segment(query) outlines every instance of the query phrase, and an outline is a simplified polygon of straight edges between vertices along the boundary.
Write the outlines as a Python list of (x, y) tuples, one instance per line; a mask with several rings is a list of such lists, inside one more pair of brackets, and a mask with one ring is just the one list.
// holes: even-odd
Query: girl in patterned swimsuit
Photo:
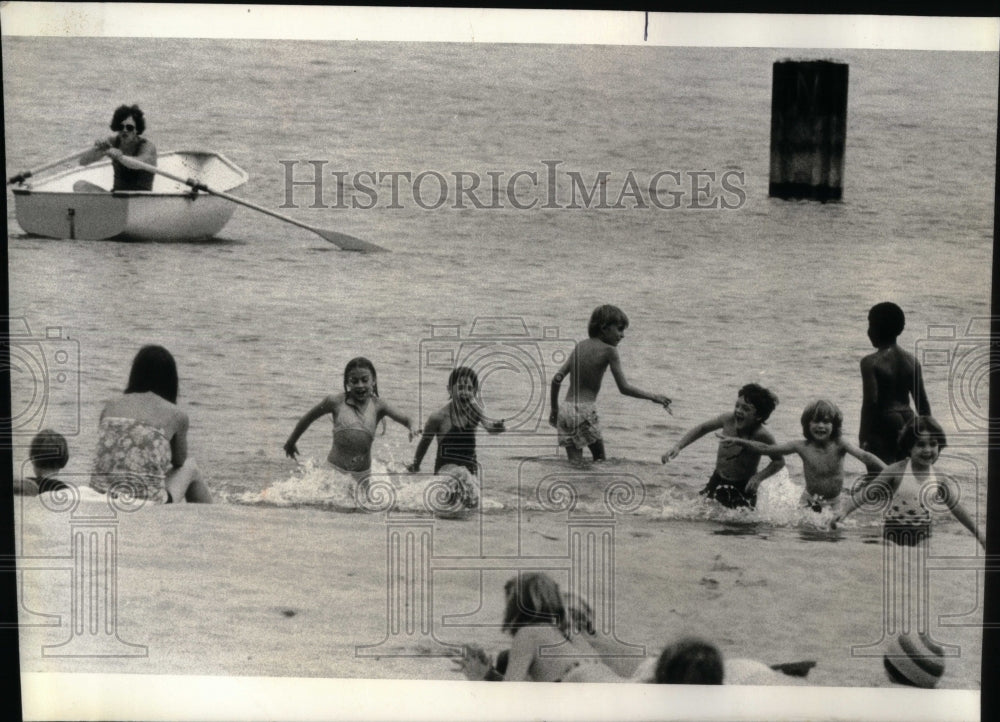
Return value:
[(330, 413), (333, 421), (333, 442), (328, 457), (329, 462), (336, 470), (352, 475), (362, 490), (366, 487), (371, 465), (371, 448), (378, 423), (387, 416), (408, 429), (411, 442), (416, 431), (409, 416), (402, 414), (379, 397), (377, 385), (377, 374), (371, 361), (362, 357), (356, 357), (347, 363), (343, 377), (344, 392), (327, 396), (299, 420), (283, 447), (287, 455), (294, 459), (299, 452), (296, 445), (299, 438), (314, 421)]
[(133, 362), (127, 387), (122, 395), (106, 404), (100, 416), (99, 439), (90, 483), (91, 487), (102, 493), (129, 494), (158, 503), (168, 503), (181, 501), (209, 503), (213, 500), (194, 460), (187, 456), (188, 415), (177, 407), (178, 379), (176, 364), (171, 354), (161, 346), (149, 345), (140, 349)]
[[(970, 515), (958, 502), (959, 493), (952, 480), (935, 472), (933, 467), (946, 443), (944, 431), (938, 422), (930, 416), (917, 416), (906, 423), (899, 437), (899, 449), (908, 457), (886, 467), (878, 477), (855, 490), (831, 524), (833, 526), (864, 503), (866, 498), (889, 497), (889, 505), (884, 514), (883, 536), (886, 541), (903, 546), (917, 546), (929, 536), (931, 528), (931, 513), (924, 500), (943, 503), (958, 521), (972, 533), (985, 549), (985, 539)], [(881, 487), (882, 495), (864, 491), (870, 486)]]
[(446, 506), (454, 506), (456, 511), (477, 508), (479, 504), (479, 495), (475, 484), (479, 474), (479, 465), (477, 460), (475, 434), (480, 425), (489, 433), (496, 434), (505, 431), (503, 420), (488, 422), (479, 395), (478, 377), (473, 369), (466, 367), (457, 367), (450, 373), (448, 381), (449, 403), (431, 415), (428, 419), (415, 453), (414, 460), (407, 468), (410, 472), (419, 472), (421, 463), (433, 439), (437, 438), (438, 442), (434, 473), (450, 475), (454, 482)]

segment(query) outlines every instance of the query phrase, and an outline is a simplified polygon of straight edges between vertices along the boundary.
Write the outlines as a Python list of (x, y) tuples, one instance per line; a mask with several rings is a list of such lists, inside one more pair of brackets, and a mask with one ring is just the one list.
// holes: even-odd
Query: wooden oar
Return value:
[(83, 155), (92, 149), (88, 148), (35, 169), (23, 172), (8, 179), (6, 184), (21, 183), (36, 174), (49, 169), (76, 159)]
[(158, 174), (189, 186), (193, 189), (203, 191), (287, 222), (313, 232), (329, 242), (347, 251), (371, 252), (384, 251), (389, 250), (376, 244), (364, 241), (346, 234), (317, 228), (230, 194), (210, 188), (204, 184), (190, 178), (186, 179), (128, 156), (123, 156), (119, 159), (122, 164), (132, 168)]

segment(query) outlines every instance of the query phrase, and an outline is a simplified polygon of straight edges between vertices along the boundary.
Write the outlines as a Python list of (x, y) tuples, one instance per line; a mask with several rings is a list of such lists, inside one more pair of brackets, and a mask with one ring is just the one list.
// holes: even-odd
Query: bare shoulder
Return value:
[(768, 428), (762, 425), (756, 429), (751, 437), (753, 440), (763, 442), (772, 445), (775, 443), (775, 438)]

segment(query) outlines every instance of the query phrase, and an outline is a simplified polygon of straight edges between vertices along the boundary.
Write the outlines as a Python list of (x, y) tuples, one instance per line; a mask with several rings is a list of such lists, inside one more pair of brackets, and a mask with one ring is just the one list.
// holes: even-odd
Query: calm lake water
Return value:
[[(479, 439), (487, 495), (503, 514), (529, 499), (539, 479), (566, 468), (547, 422), (550, 375), (600, 303), (620, 305), (631, 321), (620, 351), (629, 381), (673, 398), (673, 417), (651, 403), (622, 397), (608, 378), (599, 403), (610, 460), (593, 473), (636, 482), (642, 493), (639, 515), (724, 522), (731, 518), (695, 498), (714, 466), (715, 439), (703, 438), (666, 467), (658, 459), (688, 427), (731, 408), (740, 385), (756, 380), (781, 397), (769, 426), (780, 440), (800, 436), (799, 413), (811, 399), (825, 396), (841, 406), (848, 438), (856, 438), (861, 392), (858, 362), (871, 348), (865, 334), (868, 307), (893, 299), (908, 313), (903, 346), (940, 351), (924, 371), (932, 407), (954, 440), (942, 464), (962, 477), (967, 499), (985, 500), (984, 424), (988, 395), (983, 337), (969, 322), (989, 315), (998, 67), (997, 54), (855, 51), (813, 54), (770, 49), (3, 38), (4, 118), (8, 176), (86, 147), (104, 133), (115, 105), (138, 102), (147, 115), (147, 135), (161, 150), (199, 148), (221, 152), (251, 174), (238, 195), (321, 228), (349, 233), (392, 250), (375, 256), (340, 252), (315, 234), (241, 207), (214, 241), (184, 245), (59, 241), (24, 236), (8, 193), (10, 313), (29, 324), (37, 355), (79, 349), (79, 394), (73, 374), (45, 400), (44, 423), (67, 430), (73, 456), (67, 475), (87, 475), (102, 402), (124, 387), (133, 355), (143, 343), (162, 343), (179, 361), (182, 402), (191, 413), (190, 447), (218, 498), (234, 503), (257, 503), (265, 490), (280, 490), (283, 503), (324, 504), (320, 472), (297, 472), (281, 447), (298, 418), (325, 395), (340, 390), (343, 366), (357, 354), (375, 362), (381, 397), (422, 419), (446, 401), (445, 382), (452, 358), (477, 364), (490, 416), (508, 419), (509, 434)], [(851, 65), (844, 198), (836, 205), (768, 199), (771, 64), (787, 58), (829, 57)], [(766, 525), (810, 526), (794, 509), (802, 467), (790, 458), (789, 473), (772, 482), (759, 511), (739, 518)], [(611, 207), (635, 176), (641, 193), (623, 196), (622, 208), (571, 208), (572, 172), (590, 188), (603, 171)], [(375, 443), (376, 468), (397, 472), (413, 455), (404, 429), (391, 423)], [(312, 178), (309, 161), (322, 162), (324, 204), (344, 207), (313, 208), (313, 189), (297, 187), (288, 209), (284, 161), (292, 161), (295, 180)], [(679, 173), (682, 184), (659, 186), (682, 194), (681, 208), (656, 208), (644, 189), (661, 170)], [(737, 209), (692, 208), (691, 173), (715, 173), (712, 191)], [(401, 175), (398, 204), (391, 203), (393, 172), (424, 173), (421, 202), (433, 206), (444, 178), (447, 198), (439, 209), (421, 208)], [(321, 465), (331, 442), (329, 420), (320, 420), (303, 437), (298, 448)], [(30, 373), (14, 373), (15, 411), (37, 406), (37, 383)], [(481, 177), (476, 203), (468, 195), (459, 209), (455, 173)], [(719, 190), (725, 173), (738, 192)]]

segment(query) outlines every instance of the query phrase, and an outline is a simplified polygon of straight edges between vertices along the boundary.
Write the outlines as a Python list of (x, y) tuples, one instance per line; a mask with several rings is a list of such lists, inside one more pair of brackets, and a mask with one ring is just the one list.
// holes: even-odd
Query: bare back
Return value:
[(597, 338), (588, 338), (578, 344), (563, 368), (563, 375), (569, 375), (569, 385), (565, 399), (567, 403), (594, 403), (600, 391), (604, 375), (608, 368), (617, 358), (617, 350), (612, 346)]
[(862, 366), (864, 379), (870, 386), (864, 390), (872, 393), (868, 397), (880, 410), (885, 411), (910, 407), (910, 396), (913, 395), (919, 411), (925, 413), (920, 407), (923, 400), (922, 381), (919, 376), (917, 363), (914, 356), (897, 345), (893, 345), (879, 350), (866, 357)]

